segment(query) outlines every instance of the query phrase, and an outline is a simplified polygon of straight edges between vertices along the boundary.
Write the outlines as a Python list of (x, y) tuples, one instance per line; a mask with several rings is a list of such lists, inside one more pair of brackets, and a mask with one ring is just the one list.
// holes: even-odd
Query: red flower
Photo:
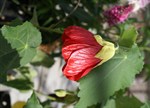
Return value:
[(103, 60), (98, 57), (96, 57), (96, 56), (103, 47), (103, 46), (98, 43), (96, 39), (92, 33), (80, 27), (76, 26), (71, 26), (67, 28), (66, 28), (62, 36), (63, 44), (62, 51), (62, 55), (66, 63), (64, 67), (63, 68), (63, 72), (64, 74), (68, 79), (77, 81), (78, 80), (89, 73), (92, 69), (98, 65), (98, 64)]

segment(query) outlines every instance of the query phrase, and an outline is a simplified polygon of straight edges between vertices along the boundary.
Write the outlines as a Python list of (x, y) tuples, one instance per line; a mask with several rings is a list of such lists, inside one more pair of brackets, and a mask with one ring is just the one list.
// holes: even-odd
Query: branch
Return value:
[(69, 14), (70, 15), (66, 16), (60, 20), (55, 24), (51, 26), (50, 27), (50, 28), (54, 28), (55, 27), (62, 22), (69, 17), (75, 12), (79, 5), (80, 1), (81, 0), (78, 0), (77, 4), (76, 5), (73, 9)]

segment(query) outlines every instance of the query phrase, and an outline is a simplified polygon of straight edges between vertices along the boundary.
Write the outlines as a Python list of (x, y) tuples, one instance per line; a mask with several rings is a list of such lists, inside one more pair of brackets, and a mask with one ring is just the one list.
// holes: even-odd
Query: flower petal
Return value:
[(78, 50), (85, 48), (90, 47), (89, 45), (85, 44), (73, 44), (65, 46), (62, 48), (62, 55), (65, 61), (67, 61), (67, 59), (69, 59), (72, 53)]
[(82, 72), (77, 74), (78, 75), (69, 76), (65, 76), (69, 79), (72, 80), (77, 81), (81, 78), (86, 75), (92, 70), (94, 66), (92, 66), (90, 67), (83, 71), (85, 72), (83, 74)]
[(98, 45), (98, 44), (94, 38), (93, 39), (94, 35), (90, 32), (89, 31), (77, 26), (71, 26), (67, 28), (66, 28), (63, 35), (62, 34), (62, 39), (65, 45), (67, 41), (68, 42), (71, 42), (71, 44), (77, 44), (75, 43), (80, 44), (78, 43), (83, 44), (94, 45)]
[(94, 57), (99, 50), (99, 47), (92, 46), (87, 48), (77, 50), (72, 53), (70, 57), (67, 61), (66, 65), (63, 67), (63, 71), (66, 76), (69, 76), (67, 77), (71, 79), (69, 80), (77, 80), (84, 76), (88, 73), (90, 73), (88, 72), (102, 60), (99, 59)]

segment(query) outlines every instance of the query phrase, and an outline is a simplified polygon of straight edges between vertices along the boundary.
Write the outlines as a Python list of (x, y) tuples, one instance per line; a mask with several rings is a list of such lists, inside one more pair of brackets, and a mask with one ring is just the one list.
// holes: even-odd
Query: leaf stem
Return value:
[(34, 91), (39, 95), (40, 95), (44, 96), (53, 101), (57, 100), (54, 98), (55, 97), (49, 96), (38, 91)]
[(3, 3), (3, 4), (0, 11), (0, 15), (1, 17), (4, 10), (6, 3), (7, 0), (4, 0)]
[(150, 52), (150, 48), (148, 47), (140, 47), (141, 50), (145, 50)]
[(44, 27), (36, 26), (38, 29), (51, 33), (52, 32), (60, 34), (62, 34), (62, 32), (54, 29), (52, 29), (48, 27)]

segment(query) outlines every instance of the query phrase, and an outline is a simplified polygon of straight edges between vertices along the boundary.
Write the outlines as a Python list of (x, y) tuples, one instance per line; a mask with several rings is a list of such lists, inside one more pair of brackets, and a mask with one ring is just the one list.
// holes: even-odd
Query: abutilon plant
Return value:
[(72, 80), (77, 81), (86, 75), (94, 68), (99, 65), (100, 65), (105, 62), (111, 58), (112, 58), (115, 53), (115, 48), (113, 43), (103, 40), (101, 36), (92, 34), (92, 33), (85, 29), (77, 26), (70, 26), (65, 29), (63, 34), (62, 37), (63, 44), (62, 49), (62, 55), (66, 63), (63, 68), (63, 73), (68, 79)]

